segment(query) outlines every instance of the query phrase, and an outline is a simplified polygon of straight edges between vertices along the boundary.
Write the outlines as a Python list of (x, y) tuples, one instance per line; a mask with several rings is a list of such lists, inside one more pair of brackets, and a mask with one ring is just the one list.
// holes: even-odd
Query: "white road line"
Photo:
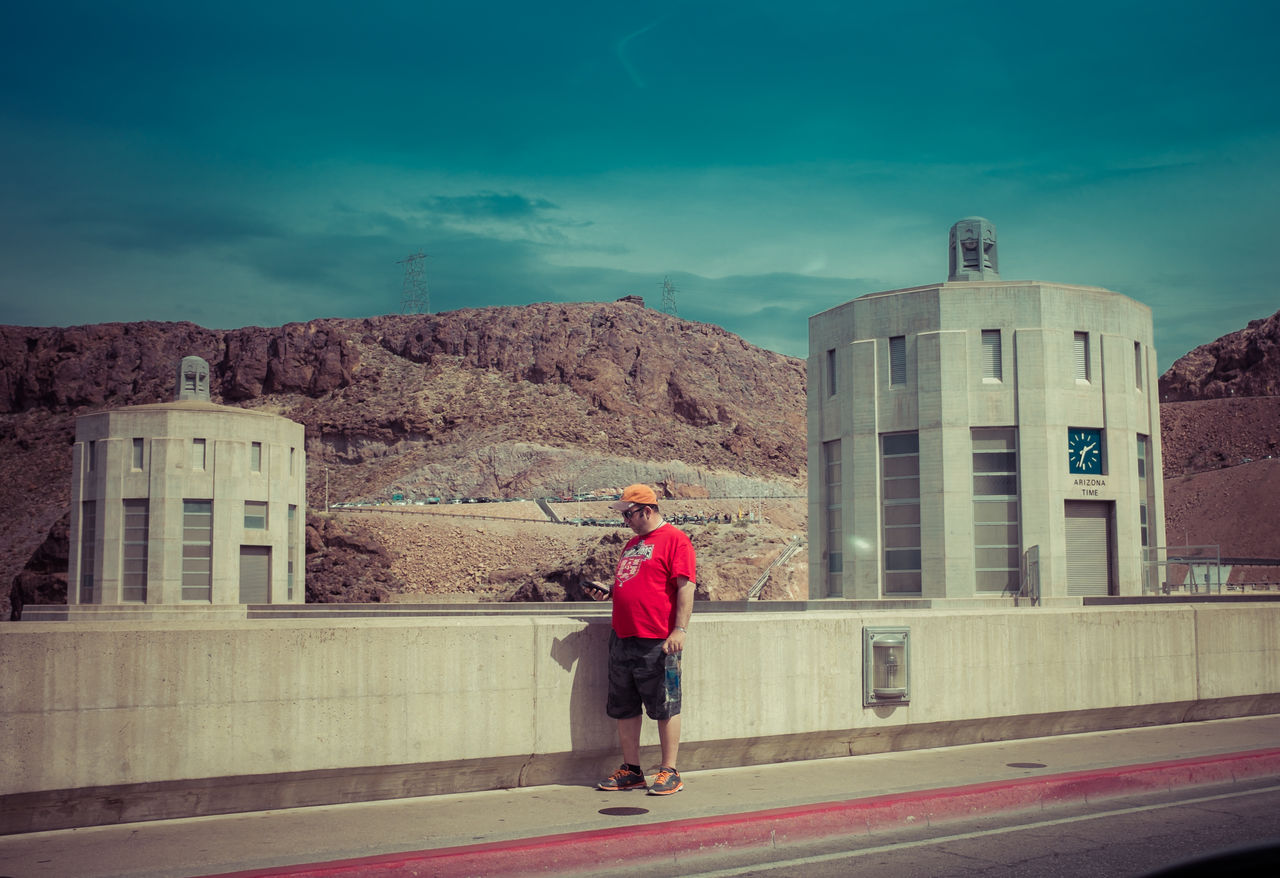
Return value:
[(686, 878), (721, 878), (773, 871), (899, 850), (923, 847), (1026, 830), (1058, 826), (1124, 815), (1262, 794), (1280, 792), (1280, 785), (1264, 788), (1207, 796), (1167, 803), (1126, 808), (971, 832), (846, 851), (707, 872), (685, 873)]

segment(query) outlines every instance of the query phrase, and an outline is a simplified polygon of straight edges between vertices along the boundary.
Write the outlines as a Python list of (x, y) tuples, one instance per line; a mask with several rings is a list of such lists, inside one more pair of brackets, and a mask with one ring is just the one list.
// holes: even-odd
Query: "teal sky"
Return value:
[(1274, 280), (1280, 211), (1280, 56), (1274, 47), (1280, 6), (1265, 2), (950, 3), (752, 2), (485, 4), (402, 2), (110, 2), (9, 5), (0, 21), (0, 323), (35, 325), (187, 319), (215, 329), (399, 311), (405, 256), (425, 250), (432, 309), (643, 296), (657, 309), (664, 276), (674, 281), (680, 316), (721, 325), (763, 348), (806, 356), (808, 316), (865, 293), (945, 280), (947, 230), (956, 219), (980, 214), (998, 225), (1002, 277), (1106, 286), (1152, 306), (1162, 371), (1180, 354), (1280, 308)]

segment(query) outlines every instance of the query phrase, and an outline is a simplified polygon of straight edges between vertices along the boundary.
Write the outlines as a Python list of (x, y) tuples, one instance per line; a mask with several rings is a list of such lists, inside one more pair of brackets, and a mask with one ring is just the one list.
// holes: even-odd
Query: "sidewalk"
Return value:
[(304, 876), (509, 874), (548, 867), (547, 875), (603, 864), (617, 855), (620, 837), (629, 855), (639, 848), (657, 857), (708, 846), (746, 846), (917, 822), (1025, 810), (1137, 792), (1280, 776), (1280, 715), (1274, 715), (893, 753), (684, 773), (685, 790), (673, 796), (653, 797), (641, 790), (609, 793), (579, 786), (552, 786), (67, 830), (0, 837), (0, 876), (83, 878), (222, 875), (228, 873)]

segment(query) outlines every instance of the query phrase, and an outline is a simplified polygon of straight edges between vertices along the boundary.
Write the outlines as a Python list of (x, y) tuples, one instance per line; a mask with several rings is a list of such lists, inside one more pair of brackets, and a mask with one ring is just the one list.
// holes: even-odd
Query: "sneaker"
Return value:
[(631, 770), (624, 764), (603, 780), (598, 783), (599, 790), (612, 791), (633, 789), (646, 786), (646, 780), (643, 774)]
[(661, 767), (649, 789), (649, 795), (668, 795), (673, 794), (681, 790), (683, 786), (679, 773), (674, 768)]

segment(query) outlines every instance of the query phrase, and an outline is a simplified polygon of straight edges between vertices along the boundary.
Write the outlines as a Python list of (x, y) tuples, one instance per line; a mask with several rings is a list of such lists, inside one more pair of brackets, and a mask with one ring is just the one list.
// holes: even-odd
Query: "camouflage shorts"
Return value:
[(667, 674), (668, 657), (662, 650), (664, 639), (638, 638), (620, 638), (611, 631), (609, 651), (609, 687), (606, 711), (608, 716), (617, 719), (626, 719), (640, 715), (642, 705), (650, 719), (665, 720), (681, 713), (680, 654), (670, 656), (674, 670), (673, 674)]

